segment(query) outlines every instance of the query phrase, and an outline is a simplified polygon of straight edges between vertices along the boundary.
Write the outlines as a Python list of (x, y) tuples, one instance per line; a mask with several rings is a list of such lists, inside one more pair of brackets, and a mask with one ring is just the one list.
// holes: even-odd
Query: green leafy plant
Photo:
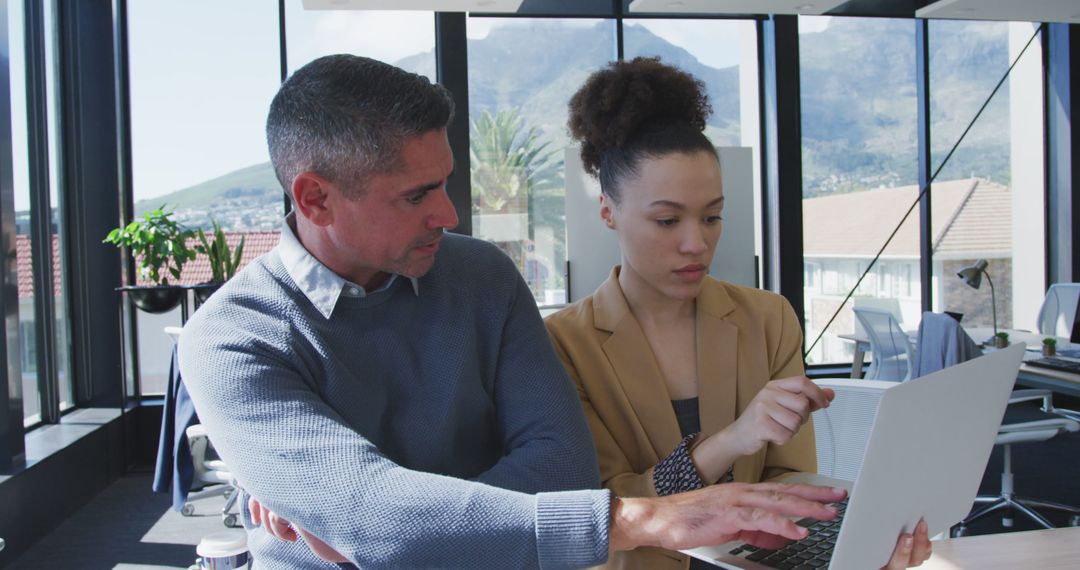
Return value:
[(223, 283), (234, 276), (239, 266), (245, 242), (246, 236), (241, 238), (235, 250), (231, 252), (224, 232), (216, 220), (211, 220), (213, 228), (212, 234), (214, 239), (212, 243), (208, 241), (207, 236), (200, 227), (197, 231), (198, 244), (194, 247), (197, 253), (207, 255), (212, 273), (212, 283)]
[(1004, 331), (999, 331), (1001, 332), (996, 333), (996, 336), (1001, 339), (1005, 341), (1008, 341), (1009, 337), (1009, 333)]
[(1045, 338), (1042, 340), (1042, 344), (1049, 347), (1056, 347), (1057, 340), (1054, 338)]
[(474, 122), (470, 136), (471, 174), (475, 206), (485, 213), (528, 212), (528, 198), (541, 192), (563, 188), (562, 161), (557, 150), (549, 148), (549, 142), (543, 142), (539, 128), (527, 127), (517, 108), (492, 114), (484, 110)]
[(157, 285), (169, 285), (169, 275), (178, 280), (185, 262), (193, 260), (196, 256), (196, 252), (187, 246), (187, 242), (194, 236), (194, 232), (185, 228), (171, 218), (173, 212), (166, 210), (164, 204), (161, 208), (145, 213), (142, 218), (112, 230), (102, 242), (111, 243), (118, 247), (127, 247), (137, 260), (139, 276)]

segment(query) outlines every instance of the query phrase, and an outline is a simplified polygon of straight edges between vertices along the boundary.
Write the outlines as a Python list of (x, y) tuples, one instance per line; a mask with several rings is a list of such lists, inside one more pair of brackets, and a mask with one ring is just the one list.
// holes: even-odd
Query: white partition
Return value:
[[(570, 281), (568, 293), (571, 303), (590, 294), (610, 275), (612, 266), (619, 263), (621, 256), (615, 233), (602, 223), (599, 213), (599, 183), (584, 172), (577, 147), (568, 147), (565, 152), (566, 184), (565, 209)], [(757, 286), (755, 254), (753, 178), (754, 174), (752, 152), (749, 147), (719, 147), (725, 199), (723, 230), (709, 273), (719, 279), (733, 283), (752, 287)]]

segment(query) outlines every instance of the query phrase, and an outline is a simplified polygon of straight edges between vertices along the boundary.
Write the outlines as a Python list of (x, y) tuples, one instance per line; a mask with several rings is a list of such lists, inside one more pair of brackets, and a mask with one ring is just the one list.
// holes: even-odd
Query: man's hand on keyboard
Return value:
[(786, 517), (828, 520), (836, 517), (837, 509), (827, 504), (842, 501), (846, 495), (845, 490), (799, 484), (765, 483), (752, 484), (730, 483), (667, 496), (618, 499), (613, 503), (609, 546), (611, 550), (629, 550), (642, 546), (656, 546), (671, 550), (676, 550), (723, 543), (736, 540), (767, 548), (778, 548), (790, 540), (806, 538), (807, 530)]

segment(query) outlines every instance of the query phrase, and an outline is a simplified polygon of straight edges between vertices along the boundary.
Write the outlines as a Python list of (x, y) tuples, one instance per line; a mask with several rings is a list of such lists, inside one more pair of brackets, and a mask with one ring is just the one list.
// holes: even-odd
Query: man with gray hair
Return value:
[[(199, 309), (185, 327), (179, 346), (182, 377), (216, 448), (252, 501), (242, 501), (252, 554), (259, 565), (274, 568), (318, 567), (346, 561), (364, 568), (571, 568), (601, 564), (611, 550), (650, 545), (679, 549), (741, 537), (773, 546), (780, 537), (799, 538), (806, 532), (781, 515), (829, 518), (836, 512), (821, 503), (840, 500), (843, 492), (818, 487), (730, 484), (670, 497), (620, 500), (601, 490), (594, 448), (572, 384), (550, 344), (530, 291), (508, 258), (487, 242), (445, 233), (459, 222), (445, 187), (454, 165), (445, 130), (454, 112), (448, 92), (424, 78), (367, 58), (339, 55), (321, 58), (296, 71), (282, 86), (272, 104), (266, 129), (274, 168), (293, 205), (277, 247), (242, 270)], [(286, 520), (306, 539), (296, 541)]]

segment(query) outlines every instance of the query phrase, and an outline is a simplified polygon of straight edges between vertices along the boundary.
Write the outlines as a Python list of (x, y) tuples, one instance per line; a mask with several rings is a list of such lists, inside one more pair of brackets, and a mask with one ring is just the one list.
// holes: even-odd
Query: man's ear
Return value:
[(600, 203), (600, 216), (608, 228), (615, 229), (615, 222), (613, 213), (614, 205), (610, 197), (605, 194), (601, 194), (599, 199)]
[(329, 203), (331, 197), (331, 193), (337, 191), (331, 182), (312, 172), (301, 172), (293, 181), (291, 191), (294, 207), (298, 214), (319, 226), (327, 226), (333, 222), (333, 213)]

